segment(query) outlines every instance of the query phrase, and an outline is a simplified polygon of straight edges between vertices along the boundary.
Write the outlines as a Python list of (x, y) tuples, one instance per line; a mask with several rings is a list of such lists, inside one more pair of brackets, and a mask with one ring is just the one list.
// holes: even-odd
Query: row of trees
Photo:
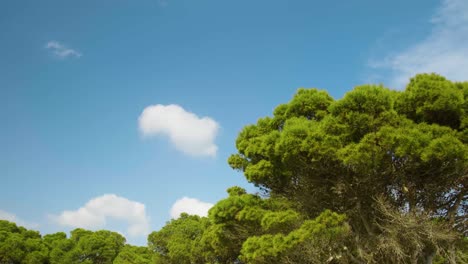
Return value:
[(239, 186), (228, 189), (228, 197), (218, 202), (209, 212), (208, 218), (183, 214), (180, 218), (171, 220), (160, 230), (149, 235), (147, 247), (126, 246), (124, 238), (114, 232), (104, 231), (91, 232), (80, 229), (73, 230), (69, 239), (63, 232), (42, 237), (36, 232), (29, 231), (6, 222), (0, 224), (0, 263), (213, 263), (468, 263), (468, 225), (467, 221), (468, 199), (468, 83), (452, 82), (437, 74), (422, 74), (414, 77), (404, 91), (394, 91), (378, 85), (366, 85), (357, 87), (338, 100), (334, 100), (327, 92), (315, 89), (300, 89), (290, 102), (276, 107), (273, 116), (259, 119), (256, 124), (246, 126), (239, 135), (235, 145), (239, 151), (227, 160), (231, 167), (244, 173), (246, 179), (260, 189), (259, 194), (249, 194)]
[(70, 264), (74, 263), (97, 264), (104, 264), (108, 263), (121, 264), (128, 264), (133, 263), (146, 264), (150, 263), (152, 255), (147, 247), (138, 247), (125, 244), (125, 238), (118, 233), (104, 230), (94, 232), (78, 228), (72, 231), (69, 238), (62, 232), (42, 236), (36, 231), (28, 230), (23, 227), (19, 227), (15, 224), (4, 220), (0, 220), (0, 264), (42, 264), (46, 263), (55, 264)]

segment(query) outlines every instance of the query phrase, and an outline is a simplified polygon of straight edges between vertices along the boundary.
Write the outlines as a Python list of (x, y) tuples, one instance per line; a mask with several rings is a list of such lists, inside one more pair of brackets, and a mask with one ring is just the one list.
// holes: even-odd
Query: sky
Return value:
[(227, 196), (226, 189), (237, 184), (254, 193), (259, 191), (246, 181), (242, 173), (232, 170), (227, 163), (228, 156), (236, 152), (235, 139), (243, 127), (271, 114), (276, 105), (289, 101), (299, 87), (326, 89), (336, 100), (358, 84), (381, 83), (393, 89), (403, 89), (411, 76), (423, 72), (435, 72), (457, 81), (468, 80), (468, 0), (373, 1), (369, 0), (343, 1), (276, 0), (238, 1), (192, 0), (40, 0), (7, 0), (0, 3), (0, 217), (46, 234), (81, 227), (93, 230), (105, 229), (121, 232), (131, 244), (145, 245), (148, 233), (159, 229), (168, 221), (184, 212), (204, 216), (214, 203)]

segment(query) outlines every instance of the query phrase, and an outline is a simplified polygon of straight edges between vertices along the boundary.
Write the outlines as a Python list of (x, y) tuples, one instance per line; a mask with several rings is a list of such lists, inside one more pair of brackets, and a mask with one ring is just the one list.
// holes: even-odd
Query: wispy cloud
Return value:
[(82, 53), (74, 49), (68, 47), (61, 43), (57, 41), (49, 41), (45, 46), (45, 48), (49, 50), (56, 56), (63, 59), (71, 57), (80, 58), (82, 55)]
[(28, 228), (36, 228), (39, 226), (38, 224), (25, 221), (16, 216), (15, 214), (0, 210), (0, 218), (1, 220), (5, 220), (16, 223), (18, 226), (22, 226)]
[(179, 218), (181, 213), (186, 213), (190, 215), (207, 216), (209, 210), (213, 205), (213, 204), (201, 201), (194, 198), (184, 197), (182, 198), (177, 200), (173, 205), (170, 211), (170, 214), (171, 218), (175, 219)]
[(118, 196), (114, 194), (106, 194), (89, 200), (83, 207), (76, 210), (68, 210), (64, 211), (58, 215), (51, 215), (50, 218), (55, 222), (63, 226), (87, 228), (93, 230), (105, 227), (107, 219), (110, 218), (125, 221), (128, 225), (127, 231), (129, 235), (134, 237), (139, 236), (145, 236), (150, 232), (149, 218), (146, 212), (145, 205), (139, 202), (129, 200), (126, 198)]
[(146, 107), (139, 117), (139, 126), (140, 130), (143, 134), (148, 136), (155, 135), (163, 135), (168, 136), (170, 140), (175, 146), (179, 150), (187, 154), (194, 156), (215, 156), (217, 151), (217, 147), (214, 141), (217, 135), (219, 127), (218, 123), (210, 117), (199, 117), (195, 114), (187, 111), (179, 105), (161, 105), (159, 104)]
[(432, 24), (432, 29), (430, 34), (424, 39), (402, 50), (398, 51), (379, 59), (372, 59), (369, 64), (372, 69), (385, 71), (385, 80), (391, 87), (398, 88), (403, 88), (412, 76), (418, 73), (429, 72), (434, 72), (443, 75), (452, 80), (461, 81), (468, 80), (468, 1), (464, 0), (443, 0), (437, 11), (429, 22)]

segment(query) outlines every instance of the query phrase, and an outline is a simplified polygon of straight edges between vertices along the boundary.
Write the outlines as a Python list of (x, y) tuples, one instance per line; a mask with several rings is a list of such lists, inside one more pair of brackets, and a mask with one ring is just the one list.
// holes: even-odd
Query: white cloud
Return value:
[(55, 222), (63, 226), (78, 227), (96, 230), (105, 227), (107, 218), (109, 218), (126, 221), (128, 225), (127, 233), (131, 236), (145, 236), (150, 232), (149, 219), (146, 213), (145, 205), (136, 201), (132, 201), (114, 194), (107, 194), (94, 198), (89, 201), (82, 207), (73, 211), (63, 211), (61, 214), (51, 217)]
[(166, 135), (175, 146), (179, 150), (187, 154), (194, 156), (215, 156), (217, 151), (217, 147), (214, 141), (218, 132), (219, 126), (217, 122), (211, 118), (207, 117), (200, 118), (195, 114), (187, 111), (180, 106), (172, 104), (166, 105), (157, 104), (146, 107), (139, 117), (139, 127), (143, 135)]
[(64, 59), (69, 57), (73, 57), (78, 58), (82, 56), (82, 55), (83, 54), (76, 50), (72, 49), (57, 41), (49, 41), (45, 46), (46, 49), (51, 50), (54, 55), (60, 58)]
[(390, 86), (397, 88), (403, 88), (407, 83), (411, 77), (418, 73), (428, 73), (435, 72), (455, 81), (463, 81), (468, 79), (468, 1), (464, 0), (443, 0), (441, 5), (431, 20), (433, 26), (430, 34), (423, 40), (405, 49), (394, 54), (390, 55), (383, 59), (379, 59), (371, 62), (370, 67), (377, 69), (390, 70)]
[(190, 215), (206, 216), (208, 215), (208, 211), (213, 205), (213, 204), (201, 201), (194, 198), (184, 197), (182, 198), (177, 200), (173, 205), (170, 211), (170, 214), (171, 218), (177, 219), (180, 215), (180, 214), (185, 212), (186, 213)]
[(22, 226), (29, 229), (37, 228), (38, 226), (38, 224), (25, 221), (17, 217), (15, 214), (0, 210), (0, 218), (1, 220), (5, 220), (16, 223), (18, 226)]

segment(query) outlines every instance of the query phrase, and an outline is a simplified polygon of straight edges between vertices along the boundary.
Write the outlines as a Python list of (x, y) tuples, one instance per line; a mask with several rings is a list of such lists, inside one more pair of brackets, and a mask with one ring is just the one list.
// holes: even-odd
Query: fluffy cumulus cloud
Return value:
[(125, 221), (128, 225), (127, 233), (131, 236), (145, 236), (150, 232), (149, 218), (146, 213), (145, 205), (136, 201), (132, 201), (114, 194), (106, 194), (101, 196), (94, 198), (89, 201), (82, 207), (76, 210), (64, 211), (58, 215), (52, 216), (51, 217), (55, 222), (63, 226), (87, 228), (93, 230), (105, 227), (107, 218)]
[(217, 147), (214, 141), (217, 135), (219, 127), (218, 123), (210, 117), (199, 117), (195, 114), (187, 111), (179, 105), (164, 105), (159, 104), (146, 107), (139, 117), (139, 128), (143, 135), (150, 136), (155, 136), (162, 135), (167, 136), (177, 149), (187, 154), (194, 156), (215, 156), (217, 151)]
[(63, 59), (71, 57), (79, 58), (83, 55), (79, 51), (72, 49), (57, 41), (49, 41), (45, 46), (45, 48), (49, 50), (56, 56)]
[(208, 212), (208, 211), (213, 205), (213, 204), (201, 201), (194, 198), (184, 197), (182, 198), (177, 200), (173, 205), (170, 211), (170, 214), (171, 218), (177, 219), (180, 215), (182, 213), (186, 213), (190, 215), (207, 216)]
[(443, 75), (452, 80), (463, 81), (468, 79), (468, 0), (443, 0), (441, 5), (433, 17), (431, 21), (433, 27), (431, 32), (426, 38), (415, 44), (401, 51), (397, 52), (382, 59), (375, 60), (370, 63), (371, 67), (390, 71), (390, 85), (396, 88), (403, 88), (410, 78), (418, 73), (429, 72), (434, 72)]
[(37, 228), (38, 226), (38, 224), (25, 221), (16, 216), (15, 214), (0, 210), (0, 220), (5, 220), (16, 223), (18, 226), (22, 226), (26, 228)]

